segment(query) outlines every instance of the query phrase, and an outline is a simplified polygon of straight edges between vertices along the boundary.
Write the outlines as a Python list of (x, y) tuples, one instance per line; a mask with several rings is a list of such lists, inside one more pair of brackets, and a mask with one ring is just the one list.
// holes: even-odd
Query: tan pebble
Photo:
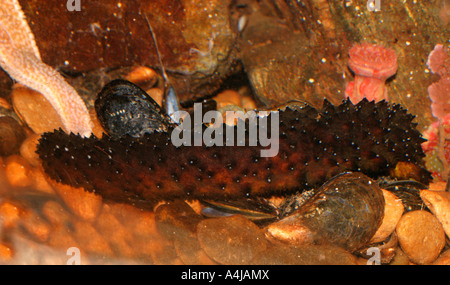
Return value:
[(257, 108), (255, 100), (250, 96), (243, 96), (241, 99), (242, 104), (242, 108), (248, 111), (251, 110), (255, 110)]
[(47, 244), (53, 248), (61, 248), (66, 250), (71, 247), (75, 247), (80, 248), (80, 244), (76, 241), (75, 240), (70, 229), (66, 226), (59, 226), (55, 228), (55, 229), (51, 234), (47, 243)]
[(197, 230), (198, 241), (201, 247), (208, 256), (215, 261), (221, 264), (228, 265), (239, 265), (248, 264), (256, 256), (267, 248), (269, 243), (265, 236), (263, 231), (251, 221), (239, 215), (235, 215), (230, 217), (206, 219), (198, 223)]
[(52, 186), (50, 185), (48, 176), (45, 174), (41, 168), (35, 168), (33, 172), (34, 182), (34, 189), (35, 189), (42, 192), (50, 194), (55, 194), (55, 192)]
[(31, 167), (27, 161), (22, 157), (18, 155), (11, 155), (6, 159), (5, 164), (6, 177), (10, 185), (14, 187), (25, 187), (30, 186), (34, 183), (33, 175)]
[(122, 204), (108, 204), (111, 212), (126, 229), (130, 233), (137, 237), (147, 239), (154, 237), (160, 237), (156, 226), (155, 215), (153, 212), (141, 210), (134, 207), (130, 205)]
[(102, 237), (90, 223), (83, 221), (74, 221), (74, 237), (76, 241), (80, 244), (81, 249), (83, 249), (90, 253), (113, 256), (114, 255), (113, 251), (108, 243), (104, 237)]
[(420, 210), (405, 213), (397, 224), (396, 230), (400, 244), (403, 250), (408, 256), (413, 263), (420, 264), (428, 264), (434, 261), (439, 255), (445, 244), (445, 234), (442, 226), (435, 216), (426, 211)]
[(150, 252), (153, 260), (156, 265), (182, 265), (183, 263), (181, 259), (178, 256), (172, 243), (170, 243), (166, 240), (161, 240), (157, 243), (152, 243)]
[(160, 106), (162, 106), (164, 92), (163, 91), (161, 88), (152, 88), (147, 90), (146, 89), (146, 93), (150, 96), (151, 96), (154, 101)]
[(49, 223), (43, 219), (38, 215), (36, 213), (30, 212), (27, 216), (20, 220), (20, 224), (24, 227), (26, 231), (40, 242), (44, 242), (48, 240), (51, 231), (51, 227)]
[(217, 95), (214, 99), (217, 103), (217, 109), (223, 108), (224, 107), (228, 105), (232, 105), (241, 106), (241, 97), (239, 93), (233, 90), (225, 90)]
[(358, 260), (355, 256), (342, 248), (330, 245), (307, 245), (296, 247), (292, 247), (284, 245), (270, 246), (267, 250), (261, 252), (251, 261), (250, 265), (354, 265), (367, 264), (367, 260), (362, 259)]
[(6, 229), (14, 227), (17, 223), (17, 222), (20, 217), (21, 209), (20, 211), (19, 207), (9, 202), (3, 202), (0, 206), (0, 216), (1, 226)]
[(67, 206), (74, 214), (83, 219), (89, 221), (94, 221), (100, 212), (102, 205), (102, 197), (93, 193), (88, 192), (83, 189), (85, 188), (77, 188), (50, 180), (49, 182), (53, 187), (55, 191), (61, 198)]
[(447, 236), (450, 238), (450, 192), (438, 191), (432, 191), (422, 190), (420, 194), (422, 199), (426, 205), (437, 218), (442, 225)]
[(429, 188), (428, 186), (428, 190), (433, 191), (445, 191), (446, 185), (448, 183), (444, 182), (433, 182), (435, 183), (430, 183)]
[(101, 125), (101, 124), (96, 114), (95, 108), (90, 108), (89, 110), (89, 114), (93, 123), (92, 133), (98, 138), (102, 138), (104, 132), (105, 133), (106, 133)]
[(152, 69), (148, 67), (144, 66), (135, 66), (125, 77), (125, 79), (138, 85), (142, 85), (144, 83), (149, 86), (153, 86), (156, 84), (158, 77), (156, 72)]
[(102, 236), (106, 238), (114, 249), (119, 254), (124, 257), (130, 257), (134, 256), (134, 251), (130, 244), (133, 244), (133, 239), (129, 232), (128, 233), (118, 220), (112, 214), (105, 211), (102, 211), (98, 217), (96, 223), (96, 228)]
[(381, 225), (370, 241), (370, 243), (378, 243), (383, 241), (387, 239), (389, 235), (391, 235), (394, 231), (398, 222), (400, 219), (404, 211), (404, 207), (402, 203), (402, 200), (389, 191), (382, 189), (385, 201), (385, 211), (383, 220)]
[(28, 136), (23, 142), (20, 148), (20, 153), (23, 158), (25, 158), (30, 165), (36, 167), (41, 165), (41, 161), (37, 153), (36, 152), (38, 141), (41, 135), (37, 134), (31, 134), (33, 135)]
[(0, 261), (6, 262), (11, 260), (13, 256), (13, 251), (11, 247), (3, 243), (0, 243)]
[(18, 153), (22, 143), (26, 137), (26, 133), (23, 126), (13, 118), (9, 116), (0, 116), (0, 156), (6, 156)]
[(390, 265), (409, 265), (410, 263), (410, 261), (408, 257), (403, 251), (401, 248), (402, 247), (397, 247), (395, 255), (389, 264)]
[(0, 106), (1, 108), (10, 109), (11, 107), (11, 105), (5, 98), (1, 97), (0, 98)]
[(435, 265), (450, 265), (450, 249), (448, 249), (442, 253), (439, 257), (439, 258), (435, 260), (432, 264)]
[(52, 225), (59, 226), (67, 224), (71, 219), (70, 213), (65, 210), (63, 206), (59, 203), (55, 201), (47, 201), (42, 208), (42, 212), (44, 216)]
[(55, 129), (63, 128), (62, 122), (59, 116), (49, 102), (40, 93), (25, 87), (15, 87), (13, 90), (11, 95), (14, 108), (19, 115), (36, 134), (41, 134), (45, 132), (51, 132)]

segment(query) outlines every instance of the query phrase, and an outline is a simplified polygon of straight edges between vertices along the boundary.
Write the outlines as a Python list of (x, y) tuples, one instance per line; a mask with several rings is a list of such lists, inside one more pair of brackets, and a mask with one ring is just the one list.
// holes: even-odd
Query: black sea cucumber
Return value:
[(279, 113), (280, 122), (279, 135), (279, 154), (274, 157), (260, 157), (261, 146), (210, 147), (200, 146), (187, 146), (175, 147), (170, 140), (171, 129), (166, 133), (145, 134), (142, 138), (125, 137), (114, 139), (106, 135), (101, 138), (83, 138), (73, 134), (69, 135), (60, 130), (42, 135), (37, 151), (47, 174), (56, 181), (85, 189), (98, 194), (109, 200), (124, 202), (135, 200), (157, 201), (177, 198), (190, 199), (235, 199), (245, 197), (264, 197), (290, 193), (319, 186), (336, 174), (347, 171), (359, 171), (373, 178), (392, 175), (399, 165), (408, 165), (408, 176), (427, 185), (431, 177), (424, 165), (421, 144), (424, 140), (412, 121), (414, 116), (409, 114), (399, 105), (393, 105), (383, 101), (376, 103), (365, 100), (355, 105), (346, 99), (340, 106), (334, 106), (326, 101), (320, 110), (307, 106), (298, 110), (287, 108)]

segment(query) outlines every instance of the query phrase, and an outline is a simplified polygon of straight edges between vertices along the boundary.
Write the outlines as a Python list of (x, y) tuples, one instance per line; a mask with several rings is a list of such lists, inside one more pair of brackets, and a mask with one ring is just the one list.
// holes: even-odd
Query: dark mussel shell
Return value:
[(336, 176), (315, 191), (315, 195), (290, 215), (266, 227), (267, 233), (270, 238), (287, 242), (294, 245), (311, 244), (332, 244), (340, 246), (350, 251), (355, 251), (368, 243), (381, 224), (384, 216), (385, 203), (383, 194), (377, 183), (361, 173), (347, 173)]
[(427, 208), (420, 196), (420, 191), (428, 188), (427, 186), (419, 182), (412, 180), (401, 180), (399, 181), (390, 181), (392, 182), (385, 181), (380, 183), (380, 187), (391, 192), (396, 196), (401, 199), (404, 207), (405, 211), (422, 210)]
[(162, 132), (166, 132), (171, 123), (170, 119), (161, 108), (146, 92), (136, 85), (128, 81), (120, 79), (116, 79), (105, 85), (99, 94), (95, 102), (95, 108), (99, 121), (106, 132), (113, 137), (123, 137), (127, 135), (134, 137), (142, 137), (145, 133)]

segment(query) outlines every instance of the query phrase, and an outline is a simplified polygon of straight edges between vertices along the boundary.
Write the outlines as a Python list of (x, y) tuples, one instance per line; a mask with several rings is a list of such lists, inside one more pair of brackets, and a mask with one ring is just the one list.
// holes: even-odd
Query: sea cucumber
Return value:
[(408, 176), (427, 185), (432, 177), (424, 166), (421, 144), (424, 140), (412, 121), (414, 117), (399, 105), (383, 101), (376, 103), (364, 99), (354, 106), (348, 99), (337, 107), (326, 101), (320, 111), (308, 105), (299, 109), (287, 108), (279, 112), (279, 154), (273, 157), (260, 157), (261, 146), (242, 146), (228, 147), (184, 146), (176, 147), (170, 142), (172, 128), (168, 132), (147, 134), (141, 138), (123, 137), (116, 140), (106, 135), (99, 139), (95, 137), (84, 138), (78, 135), (65, 133), (61, 130), (43, 134), (37, 149), (46, 173), (58, 182), (84, 188), (100, 195), (105, 199), (118, 202), (171, 200), (176, 198), (221, 200), (256, 197), (278, 196), (319, 186), (336, 174), (348, 171), (359, 171), (373, 178), (398, 174), (398, 165), (408, 165)]

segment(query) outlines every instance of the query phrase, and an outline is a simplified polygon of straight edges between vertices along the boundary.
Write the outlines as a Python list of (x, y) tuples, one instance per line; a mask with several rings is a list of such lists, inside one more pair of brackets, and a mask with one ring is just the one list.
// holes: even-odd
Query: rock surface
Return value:
[(399, 242), (403, 250), (413, 263), (420, 264), (428, 264), (434, 261), (439, 255), (445, 244), (445, 234), (441, 224), (431, 213), (421, 210), (417, 210), (409, 212), (402, 216), (397, 225), (396, 231), (398, 236)]

